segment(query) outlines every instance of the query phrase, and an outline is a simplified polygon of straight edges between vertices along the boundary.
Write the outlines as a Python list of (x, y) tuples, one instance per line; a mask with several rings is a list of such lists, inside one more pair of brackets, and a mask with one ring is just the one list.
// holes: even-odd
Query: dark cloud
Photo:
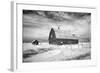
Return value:
[[(50, 18), (50, 19), (56, 20), (56, 21), (62, 21), (62, 20), (71, 20), (72, 18), (75, 18), (75, 19), (81, 19), (85, 17), (87, 17), (91, 15), (91, 13), (79, 13), (79, 12), (63, 12), (63, 11), (40, 11), (40, 10), (23, 10), (23, 14), (33, 14), (34, 15), (35, 14), (35, 15), (44, 16), (44, 17)], [(69, 18), (69, 17), (71, 17)], [(71, 19), (70, 18), (71, 18)]]

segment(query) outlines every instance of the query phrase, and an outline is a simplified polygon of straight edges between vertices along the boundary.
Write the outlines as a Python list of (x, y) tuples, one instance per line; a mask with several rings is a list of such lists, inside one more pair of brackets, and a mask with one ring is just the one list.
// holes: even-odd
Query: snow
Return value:
[[(23, 52), (31, 49), (32, 50), (33, 50), (37, 52), (39, 53), (35, 55), (31, 55), (31, 56), (27, 58), (23, 58), (23, 61), (26, 62), (35, 62), (50, 61), (62, 61), (71, 60), (82, 59), (86, 58), (84, 59), (90, 59), (91, 57), (90, 58), (91, 52), (90, 43), (81, 43), (74, 45), (51, 45), (48, 43), (41, 43), (38, 45), (33, 45), (30, 43), (23, 43)], [(42, 49), (42, 53), (41, 51)]]

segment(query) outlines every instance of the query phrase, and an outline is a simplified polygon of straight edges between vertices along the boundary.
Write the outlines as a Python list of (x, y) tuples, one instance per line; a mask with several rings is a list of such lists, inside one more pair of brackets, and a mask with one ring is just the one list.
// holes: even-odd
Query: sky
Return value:
[(31, 42), (33, 40), (41, 40), (45, 41), (48, 40), (50, 30), (52, 29), (50, 28), (54, 28), (56, 35), (57, 38), (64, 38), (68, 39), (69, 38), (71, 39), (76, 38), (82, 40), (87, 40), (91, 38), (91, 13), (83, 13), (71, 12), (55, 11), (48, 11), (32, 10), (23, 10), (23, 41), (26, 42)]

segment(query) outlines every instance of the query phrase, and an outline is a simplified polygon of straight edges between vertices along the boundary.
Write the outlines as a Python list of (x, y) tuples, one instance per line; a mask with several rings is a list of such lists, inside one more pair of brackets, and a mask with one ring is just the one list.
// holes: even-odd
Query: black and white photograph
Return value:
[(64, 61), (81, 60), (91, 60), (91, 13), (83, 12), (75, 12), (59, 11), (55, 11), (37, 10), (29, 10), (23, 9), (22, 12), (22, 36), (22, 50), (23, 63), (38, 62), (45, 62), (60, 61)]

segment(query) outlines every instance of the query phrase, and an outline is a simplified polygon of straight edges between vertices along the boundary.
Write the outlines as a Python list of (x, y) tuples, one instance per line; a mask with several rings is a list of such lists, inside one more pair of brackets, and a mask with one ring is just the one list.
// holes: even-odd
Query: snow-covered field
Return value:
[(91, 59), (91, 50), (90, 43), (81, 43), (74, 45), (51, 45), (47, 43), (41, 43), (38, 45), (33, 45), (30, 43), (23, 43), (23, 62), (35, 62), (50, 61), (59, 61), (74, 60), (82, 60), (87, 59), (85, 60), (90, 59)]

